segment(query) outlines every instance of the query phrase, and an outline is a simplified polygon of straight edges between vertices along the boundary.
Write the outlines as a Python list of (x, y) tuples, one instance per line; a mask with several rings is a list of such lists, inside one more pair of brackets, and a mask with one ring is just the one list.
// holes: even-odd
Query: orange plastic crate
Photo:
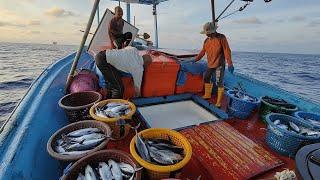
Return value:
[(145, 68), (142, 89), (142, 96), (144, 97), (165, 96), (169, 95), (173, 95), (175, 91), (177, 76), (180, 66), (179, 65), (173, 58), (167, 56), (160, 53), (149, 53), (152, 58), (152, 62), (149, 66)]
[(124, 76), (123, 75), (122, 80), (124, 87), (124, 92), (123, 99), (129, 99), (133, 98), (135, 94), (134, 83), (133, 78), (129, 76)]
[(181, 86), (176, 86), (175, 92), (176, 94), (187, 93), (198, 93), (203, 91), (204, 81), (202, 75), (194, 75), (190, 73), (187, 73), (187, 78), (185, 84)]

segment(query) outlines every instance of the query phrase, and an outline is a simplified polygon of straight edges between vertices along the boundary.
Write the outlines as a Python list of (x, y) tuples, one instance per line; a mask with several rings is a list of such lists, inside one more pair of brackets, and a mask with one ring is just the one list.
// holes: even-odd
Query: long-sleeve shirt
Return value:
[(128, 47), (118, 50), (107, 50), (106, 53), (106, 58), (107, 62), (116, 68), (120, 70), (131, 74), (133, 78), (135, 87), (136, 87), (140, 90), (142, 81), (143, 73), (144, 68), (143, 65), (144, 64), (143, 59), (139, 54), (137, 49), (133, 47), (128, 46)]
[(204, 43), (201, 52), (195, 57), (196, 61), (200, 60), (206, 53), (207, 55), (208, 67), (211, 68), (216, 68), (221, 65), (222, 62), (220, 61), (224, 61), (223, 57), (224, 57), (228, 65), (232, 65), (231, 52), (228, 42), (226, 38), (223, 34), (217, 34), (216, 36), (212, 38), (210, 37), (207, 38)]

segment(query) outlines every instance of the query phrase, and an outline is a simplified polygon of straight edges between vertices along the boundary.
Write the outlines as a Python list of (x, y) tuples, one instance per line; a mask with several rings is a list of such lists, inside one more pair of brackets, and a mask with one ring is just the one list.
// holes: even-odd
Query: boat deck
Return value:
[[(261, 179), (270, 178), (274, 176), (276, 172), (282, 171), (285, 169), (295, 170), (295, 163), (294, 159), (290, 159), (289, 157), (282, 156), (275, 152), (271, 150), (268, 146), (265, 141), (266, 130), (267, 126), (260, 120), (257, 112), (255, 112), (246, 120), (244, 120), (233, 118), (226, 120), (227, 123), (244, 135), (256, 143), (264, 148), (268, 151), (273, 155), (283, 161), (284, 164), (274, 169), (266, 172), (253, 178), (256, 179)], [(181, 179), (192, 179), (190, 180), (197, 179), (201, 175), (201, 180), (210, 179), (214, 179), (209, 176), (204, 167), (203, 168), (204, 164), (197, 160), (193, 157), (189, 163), (183, 169), (180, 176)], [(118, 149), (130, 153), (129, 150), (130, 141), (134, 135), (133, 131), (131, 131), (128, 136), (124, 139), (120, 141), (113, 141), (108, 144), (107, 149)], [(222, 104), (222, 109), (226, 111), (226, 97)], [(134, 120), (132, 125), (136, 125), (137, 119)], [(209, 101), (214, 103), (214, 98)]]

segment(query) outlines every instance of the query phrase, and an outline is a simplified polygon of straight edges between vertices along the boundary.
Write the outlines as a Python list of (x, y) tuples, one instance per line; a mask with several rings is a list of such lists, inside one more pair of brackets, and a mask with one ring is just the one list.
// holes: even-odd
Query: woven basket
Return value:
[[(85, 170), (85, 167), (89, 164), (91, 165), (89, 166), (97, 167), (99, 162), (106, 162), (110, 159), (111, 159), (117, 162), (123, 162), (129, 164), (135, 169), (139, 169), (140, 167), (138, 163), (128, 154), (124, 152), (117, 150), (102, 150), (89, 155), (81, 159), (73, 164), (67, 172), (67, 173), (63, 175), (62, 180), (73, 180), (77, 179), (79, 173), (82, 172), (82, 174)], [(135, 180), (140, 180), (141, 178), (141, 171), (137, 171), (135, 175)]]
[(61, 161), (75, 161), (89, 154), (102, 149), (106, 146), (109, 140), (109, 138), (103, 141), (100, 145), (88, 152), (80, 155), (64, 155), (57, 153), (54, 149), (57, 140), (60, 139), (63, 134), (67, 134), (71, 132), (79, 129), (88, 128), (97, 128), (101, 130), (106, 136), (110, 136), (111, 134), (111, 130), (110, 128), (107, 124), (100, 122), (92, 120), (88, 120), (84, 121), (73, 123), (60, 129), (51, 136), (47, 144), (47, 150), (48, 152), (52, 157)]
[(294, 117), (282, 114), (274, 113), (272, 113), (267, 115), (266, 120), (268, 124), (266, 137), (266, 141), (269, 146), (274, 150), (283, 155), (293, 158), (298, 150), (302, 147), (304, 146), (312, 143), (319, 140), (319, 138), (317, 137), (299, 135), (299, 134), (283, 129), (280, 128), (272, 122), (276, 121), (274, 120), (280, 120), (282, 124), (283, 123), (287, 124), (288, 122), (292, 122), (301, 127), (302, 126), (308, 128), (313, 128), (310, 125), (305, 123)]
[(261, 100), (261, 104), (259, 113), (260, 115), (260, 119), (264, 122), (266, 122), (266, 116), (271, 113), (279, 113), (288, 115), (292, 115), (294, 112), (298, 111), (298, 107), (294, 106), (293, 108), (287, 108), (280, 106), (272, 104), (269, 103), (264, 100), (264, 97), (261, 97), (260, 100)]
[[(96, 120), (104, 122), (108, 124), (111, 128), (113, 132), (112, 134), (112, 138), (115, 140), (120, 140), (125, 138), (128, 134), (131, 128), (131, 125), (127, 121), (132, 119), (132, 117), (136, 111), (136, 106), (131, 102), (126, 100), (120, 99), (109, 99), (100, 102), (94, 105), (90, 108), (90, 115)], [(116, 102), (125, 103), (129, 104), (129, 105), (131, 109), (130, 113), (127, 115), (122, 116), (119, 118), (108, 118), (100, 117), (96, 115), (96, 107), (101, 107), (111, 102)], [(122, 119), (126, 121), (125, 125), (119, 125), (118, 120), (121, 119)]]
[(68, 118), (68, 119), (71, 123), (83, 120), (92, 119), (90, 115), (89, 114), (90, 107), (94, 104), (98, 102), (102, 99), (102, 97), (98, 92), (92, 91), (88, 91), (84, 92), (81, 92), (73, 93), (66, 95), (59, 100), (59, 106), (64, 109), (65, 112)]
[(169, 136), (170, 138), (174, 144), (183, 148), (184, 150), (184, 154), (185, 156), (183, 160), (178, 163), (173, 165), (163, 166), (152, 164), (144, 160), (140, 157), (136, 151), (135, 145), (136, 141), (136, 136), (133, 137), (130, 144), (130, 152), (133, 157), (137, 160), (139, 164), (147, 170), (147, 178), (152, 180), (176, 177), (184, 166), (188, 163), (191, 158), (192, 154), (192, 148), (190, 144), (186, 138), (181, 134), (177, 132), (170, 129), (156, 128), (149, 128), (151, 129), (147, 129), (140, 132), (138, 133), (144, 138), (158, 138), (165, 139), (169, 140)]
[(226, 94), (227, 94), (228, 99), (227, 100), (227, 106), (228, 114), (231, 116), (236, 117), (242, 119), (247, 119), (251, 114), (254, 110), (260, 106), (260, 100), (254, 97), (251, 98), (253, 98), (257, 101), (253, 102), (251, 102), (243, 100), (234, 96), (234, 94), (235, 90), (228, 90)]
[(296, 113), (295, 111), (294, 116), (298, 118), (302, 121), (309, 124), (315, 128), (320, 129), (320, 125), (316, 125), (311, 123), (310, 121), (306, 120), (307, 119), (312, 119), (316, 121), (320, 122), (320, 114), (312, 113), (311, 113), (300, 111), (297, 112)]

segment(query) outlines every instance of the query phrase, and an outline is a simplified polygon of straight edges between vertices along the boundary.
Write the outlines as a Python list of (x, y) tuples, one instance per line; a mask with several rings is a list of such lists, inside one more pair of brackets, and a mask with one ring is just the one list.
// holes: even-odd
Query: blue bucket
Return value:
[(295, 117), (287, 115), (275, 113), (271, 113), (266, 116), (266, 119), (268, 126), (267, 128), (266, 141), (270, 148), (283, 155), (293, 158), (298, 150), (302, 147), (306, 145), (314, 143), (319, 141), (319, 136), (311, 137), (313, 136), (306, 136), (302, 135), (283, 129), (282, 129), (273, 123), (275, 120), (279, 120), (283, 124), (287, 124), (288, 122), (292, 122), (299, 126), (303, 126), (307, 128), (311, 128), (313, 127), (309, 124), (305, 123), (299, 119)]
[[(294, 113), (294, 116), (300, 119), (304, 122), (309, 124), (313, 126), (313, 128), (315, 128), (320, 129), (320, 114), (306, 112), (300, 111)], [(307, 119), (311, 119), (317, 122), (319, 123), (314, 123), (311, 121)]]
[(235, 90), (228, 90), (227, 92), (228, 102), (227, 109), (230, 114), (229, 115), (242, 119), (247, 119), (254, 110), (259, 106), (261, 102), (260, 99), (253, 97), (252, 98), (256, 100), (253, 102), (248, 101), (238, 98), (234, 96)]

